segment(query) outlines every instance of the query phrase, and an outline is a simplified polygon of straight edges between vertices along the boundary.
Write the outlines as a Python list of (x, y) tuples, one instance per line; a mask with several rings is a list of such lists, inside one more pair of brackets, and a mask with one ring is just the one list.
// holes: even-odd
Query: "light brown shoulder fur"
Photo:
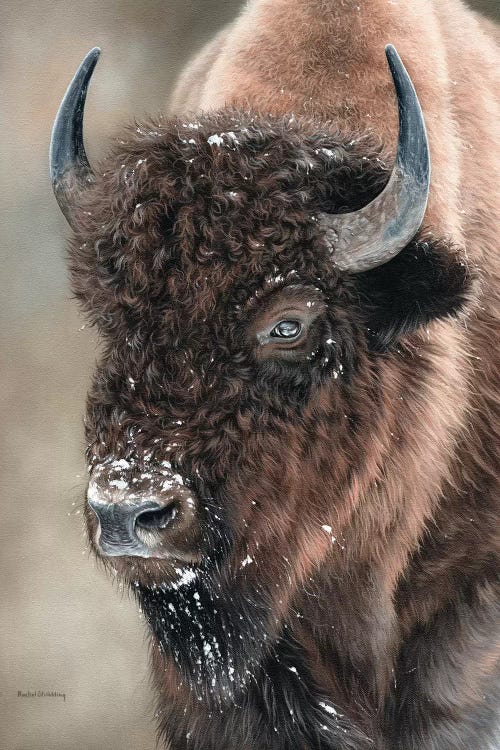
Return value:
[(195, 56), (186, 67), (180, 76), (170, 97), (168, 111), (173, 114), (190, 112), (198, 109), (200, 100), (206, 83), (209, 72), (220, 54), (225, 42), (229, 35), (231, 26), (222, 30), (208, 43)]

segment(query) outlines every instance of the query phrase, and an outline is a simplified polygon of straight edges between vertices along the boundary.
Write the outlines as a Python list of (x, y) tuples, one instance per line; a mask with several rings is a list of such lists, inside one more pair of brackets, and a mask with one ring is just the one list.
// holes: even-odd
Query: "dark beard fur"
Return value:
[(195, 577), (184, 585), (160, 584), (156, 588), (139, 586), (136, 590), (141, 606), (164, 656), (173, 659), (183, 679), (199, 699), (206, 701), (211, 707), (216, 709), (225, 704), (233, 702), (252, 677), (261, 661), (269, 640), (269, 615), (251, 594), (238, 591), (228, 593), (220, 583), (211, 581), (206, 572), (202, 570), (194, 573)]
[(211, 580), (201, 574), (183, 586), (148, 588), (139, 586), (135, 591), (165, 661), (173, 660), (179, 672), (179, 681), (187, 685), (196, 699), (196, 712), (185, 711), (185, 706), (173, 705), (162, 707), (162, 732), (175, 750), (231, 750), (235, 747), (276, 750), (362, 750), (373, 747), (372, 743), (351, 724), (316, 687), (299, 645), (284, 625), (279, 636), (272, 637), (273, 624), (269, 611), (253, 592), (225, 592)]

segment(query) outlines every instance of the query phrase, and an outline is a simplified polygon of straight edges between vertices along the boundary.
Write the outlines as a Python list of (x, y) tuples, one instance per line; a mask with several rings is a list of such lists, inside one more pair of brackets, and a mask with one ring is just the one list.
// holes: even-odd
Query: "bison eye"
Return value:
[(254, 351), (258, 360), (275, 359), (304, 362), (317, 344), (316, 335), (320, 318), (327, 308), (319, 289), (298, 285), (291, 285), (275, 291), (262, 301), (249, 322), (247, 329), (250, 339), (254, 344)]
[(282, 320), (270, 331), (270, 336), (275, 338), (294, 339), (302, 332), (302, 326), (300, 322), (296, 320)]

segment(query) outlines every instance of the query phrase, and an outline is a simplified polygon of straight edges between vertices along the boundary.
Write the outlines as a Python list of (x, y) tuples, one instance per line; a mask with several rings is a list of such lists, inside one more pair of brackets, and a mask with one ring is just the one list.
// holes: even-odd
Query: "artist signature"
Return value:
[(62, 698), (64, 703), (66, 700), (66, 693), (61, 691), (53, 690), (17, 690), (17, 698)]

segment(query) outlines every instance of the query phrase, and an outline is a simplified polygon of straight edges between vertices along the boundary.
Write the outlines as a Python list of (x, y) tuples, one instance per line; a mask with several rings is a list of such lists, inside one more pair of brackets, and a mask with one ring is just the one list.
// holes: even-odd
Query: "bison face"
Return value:
[[(295, 609), (296, 596), (326, 559), (341, 558), (346, 545), (343, 535), (365, 489), (377, 479), (395, 442), (405, 437), (394, 407), (418, 388), (421, 369), (415, 368), (414, 356), (423, 324), (462, 309), (470, 282), (466, 266), (455, 250), (429, 233), (413, 234), (391, 259), (365, 265), (374, 247), (364, 237), (363, 259), (355, 270), (331, 261), (336, 238), (345, 249), (346, 228), (327, 217), (346, 215), (356, 224), (355, 213), (377, 197), (390, 176), (379, 147), (368, 136), (344, 137), (317, 123), (292, 117), (276, 119), (226, 110), (189, 122), (164, 120), (130, 127), (79, 194), (77, 205), (63, 205), (75, 231), (69, 254), (73, 290), (102, 336), (103, 352), (88, 399), (87, 429), (90, 478), (86, 513), (90, 540), (95, 552), (134, 586), (162, 651), (173, 657), (194, 689), (224, 700), (254, 674), (267, 648), (300, 612)], [(386, 366), (398, 357), (397, 378)], [(74, 173), (65, 183), (65, 200), (70, 193)], [(366, 232), (366, 214), (359, 220)]]
[(73, 289), (102, 336), (104, 350), (88, 400), (87, 430), (90, 477), (87, 519), (93, 549), (135, 586), (160, 643), (169, 648), (197, 686), (217, 684), (223, 696), (235, 689), (234, 679), (245, 681), (266, 643), (280, 630), (296, 591), (328, 556), (342, 554), (343, 533), (363, 487), (375, 479), (387, 447), (388, 403), (418, 387), (409, 354), (404, 382), (384, 382), (383, 367), (388, 357), (403, 357), (399, 342), (432, 318), (459, 309), (467, 286), (465, 266), (448, 247), (427, 238), (413, 240), (398, 256), (380, 268), (356, 275), (341, 273), (333, 264), (319, 213), (364, 205), (388, 179), (384, 164), (368, 139), (346, 141), (307, 122), (275, 121), (225, 111), (192, 123), (179, 121), (142, 125), (128, 131), (87, 192), (74, 219), (77, 235), (70, 250)]
[[(292, 518), (318, 490), (312, 476), (309, 488), (303, 487), (303, 474), (325, 460), (337, 486), (346, 480), (332, 452), (332, 441), (340, 441), (340, 422), (350, 423), (344, 402), (363, 354), (365, 331), (355, 299), (359, 291), (338, 277), (318, 215), (349, 197), (349, 205), (362, 204), (387, 178), (381, 168), (358, 187), (356, 179), (335, 182), (335, 170), (362, 170), (365, 160), (351, 145), (297, 123), (260, 121), (228, 111), (194, 123), (178, 122), (140, 126), (125, 136), (122, 150), (101, 168), (76, 217), (78, 237), (71, 249), (73, 288), (102, 334), (105, 348), (89, 400), (87, 423), (91, 477), (88, 491), (90, 536), (97, 552), (134, 580), (159, 582), (184, 580), (186, 565), (210, 573), (225, 563), (236, 572), (254, 563), (258, 544), (274, 545), (282, 534), (295, 549), (294, 532), (308, 527), (309, 517)], [(331, 431), (324, 454), (310, 442), (324, 406)], [(319, 530), (326, 518), (319, 495), (309, 512)]]

